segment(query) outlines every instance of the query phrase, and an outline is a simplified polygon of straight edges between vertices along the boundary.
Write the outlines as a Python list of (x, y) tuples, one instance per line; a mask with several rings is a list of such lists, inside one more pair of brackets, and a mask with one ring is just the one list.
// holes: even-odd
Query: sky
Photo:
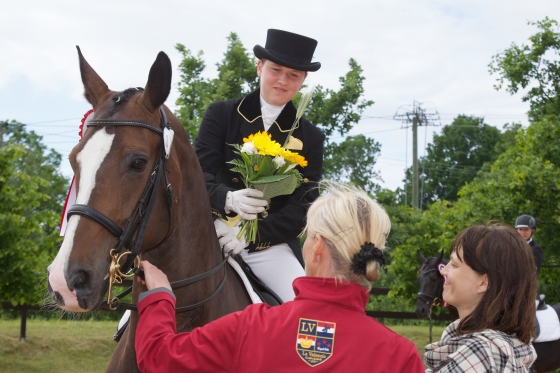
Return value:
[(20, 0), (3, 4), (0, 14), (0, 120), (17, 120), (44, 137), (44, 144), (62, 154), (61, 173), (68, 177), (73, 174), (66, 157), (77, 142), (80, 118), (92, 107), (84, 98), (75, 45), (79, 45), (89, 63), (114, 91), (145, 85), (150, 67), (159, 51), (168, 53), (174, 68), (172, 91), (166, 103), (173, 111), (178, 94), (177, 87), (180, 56), (174, 46), (180, 42), (193, 52), (203, 51), (207, 68), (202, 75), (212, 78), (216, 76), (215, 64), (223, 58), (230, 32), (235, 32), (249, 52), (257, 44), (264, 46), (269, 27), (306, 35), (319, 41), (313, 60), (321, 62), (321, 70), (309, 74), (307, 82), (335, 90), (339, 88), (339, 78), (349, 70), (348, 61), (352, 57), (362, 66), (364, 78), (364, 98), (376, 102), (363, 113), (362, 120), (349, 134), (363, 134), (378, 141), (382, 146), (376, 168), (383, 180), (380, 184), (393, 190), (402, 185), (405, 168), (411, 165), (412, 135), (394, 116), (412, 109), (414, 100), (436, 117), (435, 126), (421, 127), (418, 134), (419, 156), (423, 156), (426, 143), (458, 114), (482, 116), (488, 124), (501, 128), (506, 123), (520, 123), (527, 127), (528, 104), (521, 101), (522, 93), (514, 95), (493, 89), (498, 76), (488, 73), (488, 65), (494, 56), (513, 44), (527, 44), (529, 36), (538, 30), (527, 22), (541, 20), (547, 16), (560, 21), (560, 2), (556, 0), (365, 0), (287, 0), (280, 2), (257, 0), (229, 1), (147, 0), (121, 1)]

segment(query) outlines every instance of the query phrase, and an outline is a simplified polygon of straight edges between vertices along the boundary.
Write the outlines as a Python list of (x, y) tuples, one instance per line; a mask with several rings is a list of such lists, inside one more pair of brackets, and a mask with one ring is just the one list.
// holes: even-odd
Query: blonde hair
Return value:
[(307, 213), (307, 223), (305, 229), (308, 235), (320, 235), (326, 242), (333, 261), (332, 273), (334, 278), (355, 282), (363, 286), (368, 290), (372, 287), (370, 282), (376, 281), (379, 275), (380, 265), (377, 261), (372, 260), (367, 263), (365, 275), (354, 272), (351, 268), (353, 257), (361, 250), (361, 246), (368, 242), (372, 243), (382, 252), (385, 248), (385, 243), (391, 227), (390, 220), (384, 208), (367, 195), (363, 190), (358, 187), (327, 181), (322, 181), (320, 187), (323, 191), (322, 195), (312, 204)]

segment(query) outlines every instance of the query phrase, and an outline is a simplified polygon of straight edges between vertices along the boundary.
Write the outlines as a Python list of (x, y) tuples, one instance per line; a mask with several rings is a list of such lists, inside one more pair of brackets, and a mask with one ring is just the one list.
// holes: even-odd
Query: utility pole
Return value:
[(400, 107), (394, 117), (395, 120), (401, 120), (404, 124), (404, 128), (408, 128), (412, 124), (413, 144), (413, 151), (412, 158), (413, 156), (412, 175), (412, 206), (418, 209), (420, 200), (418, 182), (419, 178), (418, 161), (418, 134), (418, 126), (437, 125), (433, 123), (439, 120), (439, 115), (437, 111), (434, 113), (427, 113), (425, 109), (422, 108), (422, 103), (413, 100), (413, 107), (412, 111), (401, 112)]

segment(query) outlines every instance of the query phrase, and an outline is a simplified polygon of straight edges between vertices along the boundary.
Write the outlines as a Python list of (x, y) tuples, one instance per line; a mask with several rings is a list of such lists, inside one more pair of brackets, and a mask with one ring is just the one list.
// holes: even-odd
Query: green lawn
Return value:
[[(429, 340), (429, 326), (418, 326), (398, 325), (396, 326), (389, 326), (390, 329), (403, 336), (411, 340), (416, 346), (419, 352), (421, 357), (423, 357), (424, 350), (424, 346), (430, 343)], [(445, 327), (443, 326), (434, 326), (432, 330), (432, 341), (434, 342), (439, 340)]]
[[(0, 320), (0, 372), (18, 373), (84, 372), (104, 372), (111, 355), (116, 345), (112, 338), (116, 328), (116, 321), (57, 321), (29, 320), (27, 324), (27, 338), (25, 342), (19, 342), (19, 320)], [(428, 343), (428, 328), (417, 326), (390, 326), (396, 332), (407, 337), (413, 341), (422, 353), (424, 345)], [(434, 340), (438, 340), (443, 329), (442, 327), (434, 327)]]
[[(27, 324), (27, 338), (25, 342), (19, 342), (19, 320), (0, 320), (0, 372), (13, 373), (25, 373), (78, 372), (82, 373), (99, 372), (104, 372), (111, 355), (116, 345), (112, 338), (116, 328), (116, 321), (57, 321), (29, 320)], [(429, 341), (429, 330), (427, 326), (389, 326), (396, 332), (414, 341), (422, 357), (424, 347)], [(438, 341), (444, 328), (440, 326), (433, 326), (433, 340)]]
[(27, 337), (25, 342), (19, 342), (20, 320), (0, 320), (0, 372), (15, 373), (31, 372), (35, 373), (68, 372), (81, 372), (85, 373), (104, 372), (111, 355), (116, 345), (112, 338), (116, 328), (116, 322), (84, 321), (57, 321), (27, 320)]

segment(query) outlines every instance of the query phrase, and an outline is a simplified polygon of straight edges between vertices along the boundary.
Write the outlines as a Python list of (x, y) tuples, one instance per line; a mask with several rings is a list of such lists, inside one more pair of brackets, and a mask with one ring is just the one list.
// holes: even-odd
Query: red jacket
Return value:
[(372, 318), (365, 315), (364, 309), (369, 295), (361, 285), (314, 277), (302, 277), (294, 280), (295, 300), (276, 307), (260, 304), (248, 306), (245, 310), (227, 315), (191, 332), (176, 334), (174, 306), (176, 301), (167, 292), (156, 292), (141, 300), (138, 306), (139, 318), (135, 343), (138, 365), (142, 372), (311, 372), (404, 372), (409, 373), (424, 372), (424, 366), (413, 343), (384, 326)]

